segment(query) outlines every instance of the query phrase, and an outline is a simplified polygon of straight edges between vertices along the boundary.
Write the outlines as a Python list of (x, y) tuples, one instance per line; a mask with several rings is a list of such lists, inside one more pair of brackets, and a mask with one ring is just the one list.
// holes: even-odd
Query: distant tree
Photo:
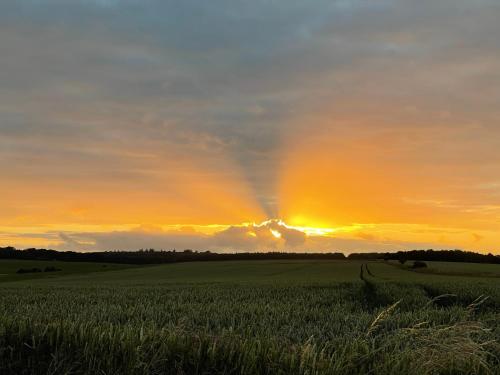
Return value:
[(25, 269), (21, 268), (22, 269), (18, 269), (16, 273), (20, 274), (31, 273), (37, 273), (42, 272), (42, 270), (38, 268)]
[(422, 261), (415, 261), (412, 266), (413, 269), (423, 268), (427, 268), (428, 267), (426, 263)]

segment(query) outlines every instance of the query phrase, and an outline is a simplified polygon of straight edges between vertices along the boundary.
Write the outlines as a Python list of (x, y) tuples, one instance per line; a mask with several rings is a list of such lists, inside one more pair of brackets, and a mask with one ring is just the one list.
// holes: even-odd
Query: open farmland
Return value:
[[(0, 374), (136, 374), (185, 373), (344, 374), (485, 374), (500, 373), (500, 347), (500, 279), (483, 275), (497, 272), (498, 265), (474, 265), (468, 269), (468, 276), (448, 275), (455, 265), (439, 264), (432, 273), (418, 273), (385, 262), (339, 261), (230, 261), (226, 262), (200, 262), (129, 268), (105, 272), (94, 272), (102, 266), (98, 264), (86, 273), (61, 272), (53, 277), (0, 283)], [(59, 262), (59, 268), (69, 270), (74, 264)], [(20, 260), (29, 268), (34, 262)]]
[(449, 276), (459, 276), (482, 277), (500, 277), (500, 266), (497, 264), (482, 264), (472, 263), (450, 262), (428, 262), (428, 268), (418, 270), (418, 272), (446, 275)]
[[(21, 281), (31, 279), (60, 278), (61, 276), (83, 274), (108, 271), (113, 271), (135, 267), (131, 265), (125, 265), (109, 263), (73, 262), (49, 261), (40, 261), (32, 260), (28, 261), (22, 260), (8, 260), (4, 259), (0, 261), (0, 283), (4, 282)], [(37, 269), (37, 273), (32, 271)]]

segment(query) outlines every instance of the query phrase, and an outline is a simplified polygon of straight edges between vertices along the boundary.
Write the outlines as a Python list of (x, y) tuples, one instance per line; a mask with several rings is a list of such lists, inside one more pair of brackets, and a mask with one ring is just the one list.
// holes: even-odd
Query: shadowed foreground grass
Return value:
[[(203, 282), (203, 277), (193, 271), (190, 283), (188, 269), (202, 270), (198, 265), (164, 266), (144, 269), (144, 278), (138, 278), (138, 269), (24, 282), (3, 284), (0, 290), (0, 374), (293, 374), (500, 374), (500, 349), (497, 342), (500, 337), (500, 290), (498, 283), (453, 279), (447, 282), (433, 276), (421, 281), (387, 280), (395, 275), (390, 265), (382, 280), (384, 265), (370, 266), (360, 279), (360, 264), (350, 264), (347, 272), (344, 264), (321, 265), (318, 278), (312, 276), (306, 270), (314, 271), (315, 266), (293, 262), (288, 266), (267, 264), (258, 269), (259, 277), (254, 280), (255, 265), (249, 264), (247, 274), (243, 273), (245, 265), (238, 264), (242, 282), (235, 273), (216, 276), (227, 264), (204, 264), (210, 282)], [(335, 275), (336, 268), (342, 268), (340, 280), (352, 277), (353, 281), (328, 280), (327, 275)]]

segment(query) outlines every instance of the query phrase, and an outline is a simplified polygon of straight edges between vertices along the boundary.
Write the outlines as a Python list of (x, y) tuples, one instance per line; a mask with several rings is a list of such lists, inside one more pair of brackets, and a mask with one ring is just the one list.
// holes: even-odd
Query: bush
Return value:
[(31, 273), (37, 273), (42, 272), (42, 270), (38, 268), (25, 269), (21, 268), (22, 269), (18, 269), (16, 273), (20, 274)]
[(412, 266), (413, 269), (422, 268), (426, 268), (428, 267), (426, 263), (422, 261), (415, 261)]

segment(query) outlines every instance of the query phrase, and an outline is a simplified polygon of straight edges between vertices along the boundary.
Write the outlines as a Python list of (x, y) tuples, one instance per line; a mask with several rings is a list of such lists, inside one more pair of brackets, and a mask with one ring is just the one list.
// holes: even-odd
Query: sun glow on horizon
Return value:
[(359, 226), (348, 227), (338, 228), (332, 228), (317, 226), (311, 226), (291, 225), (287, 223), (281, 219), (270, 219), (259, 223), (245, 223), (242, 225), (253, 225), (259, 227), (265, 226), (273, 223), (277, 225), (282, 226), (288, 229), (292, 229), (297, 230), (306, 234), (310, 236), (328, 236), (340, 231), (345, 231), (359, 229)]
[[(102, 226), (61, 225), (57, 227), (36, 227), (14, 228), (0, 227), (0, 242), (6, 245), (12, 245), (19, 248), (40, 247), (67, 250), (71, 249), (84, 251), (95, 250), (156, 248), (160, 249), (177, 248), (193, 248), (198, 250), (229, 251), (239, 250), (252, 251), (270, 250), (301, 251), (315, 250), (320, 251), (341, 251), (380, 250), (387, 251), (387, 244), (396, 244), (397, 248), (402, 250), (410, 248), (408, 244), (415, 244), (412, 248), (431, 248), (425, 245), (433, 242), (442, 248), (459, 248), (460, 243), (478, 243), (486, 238), (494, 238), (494, 233), (486, 231), (471, 231), (465, 228), (453, 229), (421, 224), (382, 223), (356, 224), (333, 227), (322, 227), (310, 225), (291, 225), (280, 219), (270, 219), (260, 222), (247, 222), (236, 224), (186, 224)], [(399, 240), (404, 237), (407, 242)], [(436, 241), (436, 235), (440, 236)]]

